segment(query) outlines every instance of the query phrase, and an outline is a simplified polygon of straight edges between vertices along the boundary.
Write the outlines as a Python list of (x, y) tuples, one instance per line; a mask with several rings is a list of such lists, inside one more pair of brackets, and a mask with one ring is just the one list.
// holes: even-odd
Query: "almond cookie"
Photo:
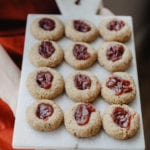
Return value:
[(132, 59), (132, 55), (130, 51), (124, 44), (117, 42), (108, 42), (104, 43), (99, 49), (98, 52), (98, 60), (101, 66), (102, 66), (109, 71), (114, 72), (118, 71), (122, 71), (128, 68), (130, 64)]
[(100, 112), (96, 110), (96, 108), (92, 105), (88, 103), (77, 103), (73, 105), (65, 112), (64, 116), (64, 120), (65, 126), (68, 131), (75, 136), (80, 137), (90, 137), (95, 135), (100, 131), (101, 125), (101, 121)]
[(124, 42), (128, 41), (131, 35), (131, 29), (129, 25), (124, 21), (120, 19), (116, 18), (109, 17), (109, 18), (102, 20), (99, 27), (99, 32), (103, 39), (107, 41), (113, 41)]
[(36, 69), (28, 75), (27, 82), (26, 80), (27, 87), (31, 95), (35, 97), (35, 98), (42, 99), (53, 99), (62, 93), (64, 88), (64, 82), (63, 78), (58, 72), (53, 69), (46, 67), (41, 67), (37, 69)]
[(90, 42), (94, 41), (97, 37), (98, 35), (98, 31), (95, 25), (89, 21), (87, 20), (79, 19), (75, 19), (77, 20), (73, 20), (69, 21), (67, 25), (66, 26), (65, 32), (67, 37), (75, 41), (84, 42)]
[(109, 106), (108, 106), (103, 115), (102, 119), (103, 127), (106, 133), (111, 136), (115, 138), (123, 140), (123, 139), (127, 139), (132, 137), (136, 134), (138, 130), (140, 125), (139, 124), (139, 116), (132, 108), (127, 105), (111, 105)]
[(38, 67), (55, 67), (61, 63), (63, 59), (63, 53), (62, 49), (56, 42), (48, 40), (45, 40), (41, 42), (38, 42), (34, 45), (33, 46), (30, 51), (29, 54), (29, 59), (32, 64)]
[(42, 99), (42, 100), (34, 102), (34, 103), (27, 108), (26, 114), (26, 118), (28, 123), (33, 129), (43, 131), (51, 131), (59, 127), (63, 120), (63, 112), (60, 107), (51, 100)]
[(73, 44), (68, 47), (65, 51), (65, 59), (67, 63), (76, 69), (84, 69), (89, 67), (96, 61), (97, 57), (97, 53), (95, 49), (93, 48), (88, 44), (81, 42), (77, 42)]
[(123, 72), (115, 72), (110, 75), (102, 82), (102, 86), (101, 93), (102, 96), (108, 103), (113, 104), (127, 104), (133, 101), (135, 97), (136, 93), (135, 84), (132, 77), (127, 73)]
[(53, 40), (58, 40), (63, 37), (64, 33), (64, 26), (62, 22), (57, 18), (53, 16), (50, 15), (48, 16), (37, 18), (31, 23), (30, 29), (31, 33), (36, 39), (41, 40), (48, 40), (46, 39)]
[(99, 94), (101, 89), (100, 84), (96, 76), (93, 74), (89, 72), (85, 71), (77, 71), (75, 72), (70, 74), (66, 80), (65, 87), (67, 95), (72, 99), (77, 102), (91, 102), (95, 100)]

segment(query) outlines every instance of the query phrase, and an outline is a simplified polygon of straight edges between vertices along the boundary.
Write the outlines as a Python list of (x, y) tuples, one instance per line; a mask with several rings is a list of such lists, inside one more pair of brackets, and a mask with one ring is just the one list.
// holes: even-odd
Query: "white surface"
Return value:
[[(63, 124), (60, 128), (52, 132), (42, 132), (36, 131), (30, 128), (26, 121), (25, 117), (25, 113), (26, 109), (32, 102), (36, 100), (29, 93), (26, 87), (25, 81), (29, 73), (35, 68), (29, 61), (28, 57), (28, 53), (31, 47), (37, 40), (32, 37), (29, 30), (30, 25), (31, 21), (37, 17), (41, 16), (43, 15), (29, 15), (27, 20), (27, 24), (25, 42), (23, 62), (21, 80), (19, 95), (18, 105), (17, 109), (15, 127), (14, 131), (13, 144), (14, 148), (30, 148), (49, 149), (47, 148), (56, 149), (85, 149), (94, 150), (92, 149), (107, 150), (143, 150), (145, 146), (144, 142), (143, 129), (142, 119), (141, 112), (141, 108), (139, 92), (137, 72), (135, 53), (134, 41), (133, 34), (129, 42), (125, 44), (131, 49), (133, 57), (132, 63), (130, 68), (126, 71), (132, 75), (135, 81), (137, 93), (135, 100), (130, 105), (139, 113), (140, 117), (140, 129), (137, 135), (131, 139), (122, 141), (114, 139), (105, 134), (103, 130), (97, 135), (93, 137), (89, 138), (77, 138), (67, 132)], [(95, 74), (101, 82), (109, 73), (96, 62), (91, 68), (87, 69)], [(59, 106), (65, 111), (70, 105), (73, 101), (67, 97), (65, 93), (54, 100)], [(69, 73), (75, 70), (64, 62), (60, 66), (56, 68), (63, 76), (65, 80)], [(95, 102), (93, 103), (96, 107), (102, 114), (108, 104), (99, 96)], [(97, 26), (104, 17), (100, 16), (88, 16), (85, 15), (83, 16), (80, 15), (80, 18), (85, 18), (92, 21)], [(64, 38), (57, 42), (62, 46), (64, 50), (72, 42), (68, 39)], [(104, 42), (99, 36), (96, 41), (90, 44), (97, 49), (100, 45), (100, 44)], [(72, 18), (79, 18), (74, 16), (70, 17), (68, 16), (57, 16), (65, 23)], [(132, 28), (132, 19), (129, 17), (120, 17), (124, 20), (128, 22)]]
[(79, 5), (76, 5), (75, 2), (77, 0), (56, 0), (58, 6), (62, 14), (64, 15), (71, 14), (69, 15), (80, 14), (89, 14), (93, 15), (97, 13), (96, 12), (98, 8), (102, 8), (103, 7), (102, 0), (81, 0)]

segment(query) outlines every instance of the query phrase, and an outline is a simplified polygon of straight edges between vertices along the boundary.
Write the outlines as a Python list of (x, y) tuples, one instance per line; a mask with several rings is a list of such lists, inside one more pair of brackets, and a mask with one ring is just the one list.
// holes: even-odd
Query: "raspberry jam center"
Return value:
[(77, 74), (79, 75), (76, 75), (74, 79), (74, 83), (77, 89), (83, 90), (88, 89), (90, 89), (91, 85), (91, 80), (88, 76), (81, 74)]
[(46, 120), (46, 119), (52, 115), (54, 110), (53, 111), (53, 107), (49, 104), (42, 103), (38, 105), (36, 112), (36, 116), (40, 119)]
[(39, 21), (39, 25), (42, 29), (50, 31), (54, 29), (55, 27), (55, 23), (52, 19), (48, 18), (44, 18)]
[(75, 112), (74, 116), (76, 121), (78, 125), (84, 125), (88, 123), (91, 115), (91, 113), (96, 111), (94, 107), (90, 104), (82, 104), (78, 105), (75, 111)]
[(130, 124), (131, 116), (129, 112), (120, 107), (116, 107), (111, 115), (112, 118), (114, 122), (122, 128), (129, 128), (130, 126)]
[(44, 71), (46, 72), (39, 72), (36, 77), (36, 80), (38, 84), (41, 88), (48, 89), (50, 88), (52, 83), (53, 77), (53, 75), (48, 71)]
[(122, 45), (113, 45), (115, 46), (110, 46), (107, 50), (106, 55), (108, 60), (112, 60), (110, 61), (114, 62), (118, 60), (121, 59), (124, 52), (124, 49)]
[(80, 32), (87, 32), (91, 30), (91, 27), (86, 23), (80, 20), (74, 20), (73, 24), (75, 29)]
[(108, 23), (110, 24), (107, 25), (107, 29), (109, 29), (111, 31), (118, 31), (124, 27), (125, 25), (124, 21), (120, 20), (114, 20)]
[(42, 57), (47, 58), (48, 58), (55, 52), (55, 48), (54, 47), (50, 41), (43, 41), (39, 47), (39, 53)]
[(90, 55), (87, 51), (87, 47), (83, 45), (79, 44), (76, 44), (73, 49), (73, 55), (74, 55), (76, 59), (81, 60), (85, 60), (89, 58), (90, 56)]
[(121, 77), (115, 76), (111, 76), (107, 82), (106, 81), (106, 86), (114, 91), (115, 91), (115, 95), (119, 95), (118, 96), (124, 93), (127, 93), (132, 91), (132, 87), (130, 87), (130, 83), (131, 85), (130, 81), (122, 79)]

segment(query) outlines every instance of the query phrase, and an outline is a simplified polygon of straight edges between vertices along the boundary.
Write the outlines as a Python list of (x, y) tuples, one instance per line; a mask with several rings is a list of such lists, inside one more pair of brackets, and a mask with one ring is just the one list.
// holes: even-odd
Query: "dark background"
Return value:
[(150, 143), (149, 139), (150, 135), (150, 128), (149, 130), (150, 124), (150, 96), (149, 98), (150, 90), (150, 12), (150, 1), (148, 0), (104, 0), (104, 6), (108, 8), (116, 15), (129, 15), (133, 17), (134, 27), (135, 42), (136, 48), (137, 61), (138, 69), (139, 81), (140, 87), (141, 99), (143, 115), (144, 128), (145, 134), (146, 150), (150, 150)]

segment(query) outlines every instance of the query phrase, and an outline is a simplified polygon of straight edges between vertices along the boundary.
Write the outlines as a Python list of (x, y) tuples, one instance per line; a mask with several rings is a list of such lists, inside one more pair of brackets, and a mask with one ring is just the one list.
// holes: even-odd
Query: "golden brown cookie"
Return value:
[(97, 58), (97, 54), (96, 50), (89, 45), (89, 44), (81, 42), (78, 42), (74, 43), (67, 48), (65, 50), (65, 59), (67, 63), (76, 69), (84, 69), (89, 67), (95, 62)]
[(29, 90), (30, 94), (36, 98), (41, 99), (53, 99), (62, 93), (64, 89), (64, 82), (63, 77), (60, 75), (61, 74), (53, 69), (46, 67), (41, 67), (36, 69), (29, 74), (26, 82), (28, 90)]
[(36, 39), (41, 40), (54, 40), (54, 41), (58, 40), (63, 37), (64, 33), (64, 26), (63, 24), (58, 18), (51, 15), (47, 16), (45, 16), (38, 18), (37, 18), (31, 23), (30, 28), (31, 33)]
[(89, 21), (87, 20), (79, 19), (75, 19), (77, 20), (72, 20), (67, 23), (65, 30), (66, 36), (71, 39), (75, 41), (84, 42), (91, 42), (95, 40), (96, 39), (98, 35), (98, 31), (95, 25)]
[(100, 131), (101, 125), (101, 121), (100, 112), (96, 110), (96, 108), (92, 105), (88, 103), (75, 103), (77, 104), (73, 104), (65, 113), (64, 116), (64, 120), (65, 126), (68, 131), (75, 136), (80, 137), (90, 137), (95, 135)]
[(113, 104), (127, 104), (133, 101), (136, 95), (136, 91), (135, 84), (133, 79), (128, 73), (122, 72), (116, 72), (111, 74), (102, 82), (102, 86), (101, 93), (102, 96), (108, 103)]
[(43, 40), (45, 41), (38, 42), (34, 45), (32, 47), (29, 53), (29, 59), (32, 64), (38, 67), (55, 67), (61, 63), (63, 59), (63, 51), (62, 49), (56, 42), (48, 40)]
[(130, 64), (132, 59), (132, 55), (130, 50), (123, 44), (118, 42), (104, 42), (106, 43), (102, 44), (98, 50), (98, 60), (101, 66), (102, 66), (109, 71), (114, 72), (119, 71), (123, 71), (128, 68)]
[(139, 124), (139, 116), (132, 108), (127, 105), (112, 105), (108, 106), (103, 115), (102, 119), (103, 127), (106, 133), (111, 136), (118, 139), (122, 139), (122, 140), (130, 138), (134, 136), (138, 131), (140, 125)]
[(37, 101), (35, 102), (30, 105), (27, 109), (26, 114), (26, 118), (28, 123), (33, 129), (43, 131), (51, 131), (59, 127), (61, 124), (63, 120), (63, 112), (60, 107), (51, 100), (41, 99), (43, 100)]
[(99, 28), (99, 32), (103, 39), (107, 41), (114, 41), (123, 42), (123, 43), (129, 40), (129, 39), (131, 35), (131, 29), (127, 22), (124, 21), (124, 20), (116, 18), (117, 17), (109, 17), (105, 19), (103, 19), (100, 23)]
[(67, 95), (72, 99), (77, 102), (93, 102), (98, 96), (100, 92), (101, 87), (99, 82), (97, 78), (93, 73), (86, 71), (78, 71), (71, 73), (68, 77), (65, 82), (65, 87)]

